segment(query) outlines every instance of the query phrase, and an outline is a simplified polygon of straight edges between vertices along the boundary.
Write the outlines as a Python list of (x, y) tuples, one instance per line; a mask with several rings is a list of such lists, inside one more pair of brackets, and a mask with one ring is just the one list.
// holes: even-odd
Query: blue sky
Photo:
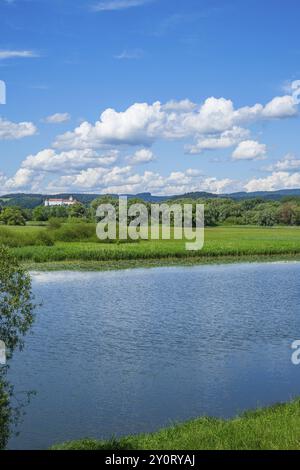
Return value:
[(204, 190), (221, 193), (242, 190), (267, 190), (300, 187), (299, 115), (300, 81), (299, 0), (184, 0), (0, 0), (0, 79), (6, 83), (7, 91), (6, 105), (0, 105), (0, 192), (98, 192), (171, 194)]

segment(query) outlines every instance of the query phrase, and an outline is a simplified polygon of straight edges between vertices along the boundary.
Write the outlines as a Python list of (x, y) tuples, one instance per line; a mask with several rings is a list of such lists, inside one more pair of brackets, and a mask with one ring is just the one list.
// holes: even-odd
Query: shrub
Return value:
[(54, 244), (54, 242), (50, 235), (44, 231), (42, 231), (38, 233), (36, 237), (36, 242), (35, 244), (43, 246), (53, 246)]
[(54, 240), (58, 241), (67, 242), (88, 240), (93, 241), (97, 241), (96, 233), (96, 229), (94, 224), (80, 223), (74, 224), (67, 224), (63, 225), (58, 229), (53, 232), (53, 236)]
[(44, 231), (33, 232), (19, 231), (13, 231), (4, 227), (0, 227), (0, 244), (5, 246), (13, 248), (38, 245), (39, 246), (52, 246), (54, 243), (51, 237)]
[(56, 217), (51, 217), (48, 222), (48, 227), (50, 230), (54, 230), (58, 229), (62, 226), (62, 222), (60, 218)]

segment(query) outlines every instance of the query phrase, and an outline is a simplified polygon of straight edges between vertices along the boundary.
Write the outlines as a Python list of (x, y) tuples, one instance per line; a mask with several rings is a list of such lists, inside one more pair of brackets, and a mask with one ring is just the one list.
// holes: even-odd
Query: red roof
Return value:
[(49, 198), (51, 199), (47, 199), (46, 201), (53, 202), (75, 202), (75, 201), (73, 198), (72, 200), (68, 199), (61, 199)]

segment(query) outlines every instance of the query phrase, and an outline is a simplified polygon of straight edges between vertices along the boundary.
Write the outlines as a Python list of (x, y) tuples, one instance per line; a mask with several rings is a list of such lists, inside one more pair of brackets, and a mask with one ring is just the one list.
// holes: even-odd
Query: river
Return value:
[(44, 449), (55, 443), (86, 437), (107, 438), (116, 435), (153, 431), (174, 422), (206, 415), (228, 418), (247, 409), (287, 400), (300, 394), (300, 368), (291, 363), (291, 343), (300, 338), (300, 263), (286, 263), (239, 264), (126, 270), (107, 272), (66, 272), (32, 273), (33, 289), (37, 303), (42, 302), (36, 313), (36, 320), (31, 332), (27, 337), (24, 350), (15, 354), (10, 366), (9, 379), (17, 391), (34, 390), (36, 395), (32, 396), (24, 417), (18, 427), (19, 435), (11, 437), (8, 449)]

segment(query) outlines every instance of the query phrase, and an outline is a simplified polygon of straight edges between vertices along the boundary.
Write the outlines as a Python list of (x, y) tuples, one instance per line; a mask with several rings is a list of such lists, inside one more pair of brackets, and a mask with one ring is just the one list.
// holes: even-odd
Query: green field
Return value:
[[(80, 241), (69, 237), (69, 241), (60, 241), (62, 231), (52, 232), (46, 227), (37, 227), (33, 226), (0, 228), (0, 244), (1, 242), (1, 231), (5, 230), (6, 238), (10, 244), (16, 237), (16, 246), (12, 245), (12, 251), (16, 258), (30, 266), (38, 264), (42, 268), (58, 267), (96, 269), (125, 267), (138, 265), (181, 264), (239, 261), (244, 260), (255, 261), (261, 259), (300, 259), (300, 227), (277, 227), (271, 228), (245, 227), (224, 227), (206, 228), (205, 233), (205, 245), (202, 251), (186, 251), (184, 241), (173, 240), (143, 241), (132, 243), (100, 243), (95, 236), (94, 228), (91, 224), (88, 228), (90, 233)], [(52, 240), (52, 246), (47, 246), (49, 236)], [(77, 230), (76, 225), (69, 230)]]
[(155, 433), (132, 436), (104, 441), (85, 439), (54, 446), (53, 450), (134, 450), (239, 450), (300, 450), (300, 399), (289, 403), (246, 413), (240, 417), (228, 421), (211, 418), (202, 418), (169, 427)]

